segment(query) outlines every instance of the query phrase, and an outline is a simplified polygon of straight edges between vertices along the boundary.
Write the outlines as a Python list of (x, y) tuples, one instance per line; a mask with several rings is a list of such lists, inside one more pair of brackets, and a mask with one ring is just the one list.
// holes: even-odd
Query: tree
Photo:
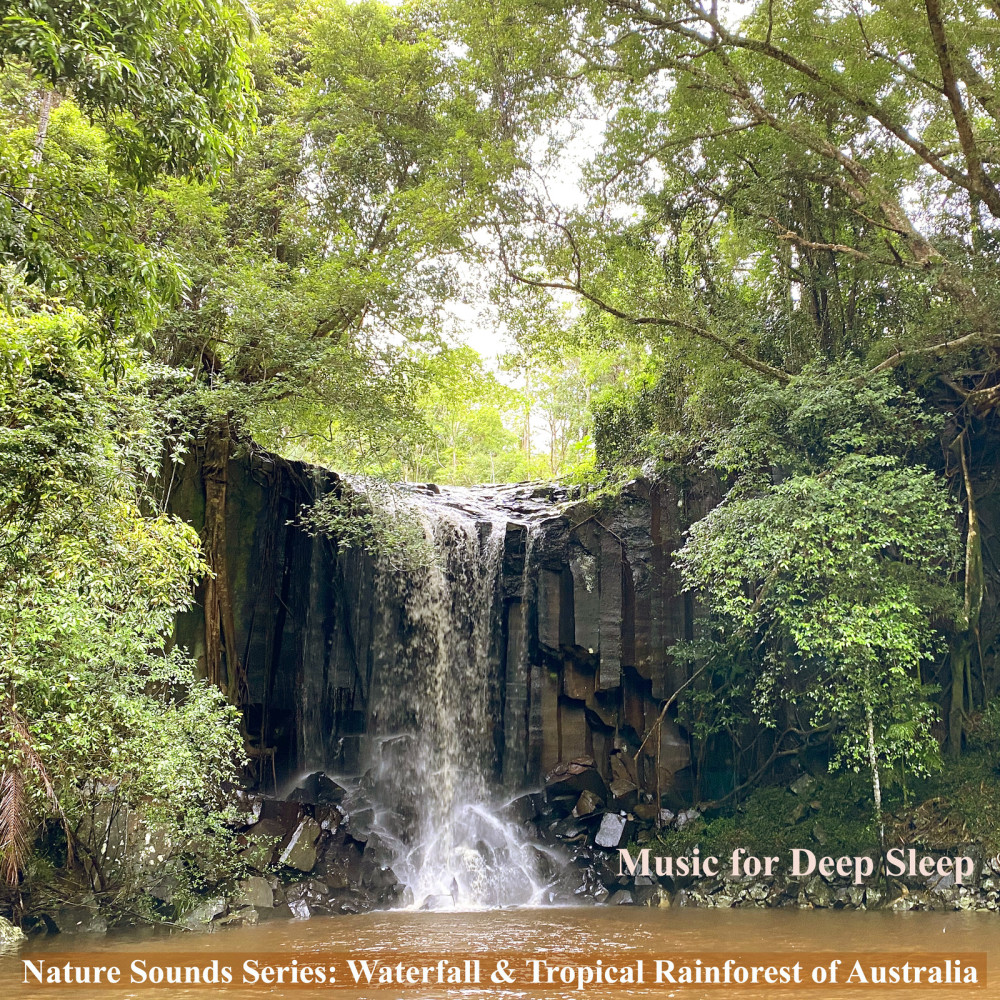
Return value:
[[(314, 456), (336, 452), (348, 467), (367, 471), (379, 463), (393, 438), (426, 439), (428, 413), (420, 397), (435, 356), (446, 354), (442, 337), (444, 302), (459, 293), (463, 279), (455, 265), (464, 234), (480, 218), (482, 194), (507, 168), (494, 140), (499, 111), (483, 106), (477, 85), (459, 54), (435, 33), (432, 13), (415, 6), (395, 9), (381, 4), (327, 0), (307, 7), (281, 1), (261, 7), (261, 39), (250, 60), (261, 102), (260, 131), (218, 186), (196, 193), (166, 182), (147, 200), (143, 240), (176, 253), (191, 276), (191, 291), (156, 332), (155, 357), (193, 374), (183, 422), (207, 475), (206, 555), (214, 573), (205, 586), (207, 672), (238, 702), (243, 680), (233, 630), (224, 554), (224, 509), (228, 456), (246, 440)], [(457, 474), (457, 447), (450, 468)]]
[[(254, 22), (248, 7), (223, 0), (180, 0), (168, 3), (105, 3), (98, 11), (88, 4), (29, 1), (5, 3), (0, 28), (0, 68), (10, 82), (4, 124), (23, 127), (0, 146), (0, 252), (11, 273), (79, 302), (112, 337), (122, 330), (148, 330), (157, 317), (156, 305), (178, 294), (180, 281), (170, 262), (132, 238), (131, 215), (135, 185), (145, 185), (163, 173), (208, 177), (229, 161), (253, 125), (254, 99), (243, 46)], [(93, 126), (83, 143), (60, 143), (58, 155), (52, 156), (50, 123), (57, 104), (68, 100)]]
[[(4, 581), (0, 612), (0, 859), (6, 880), (15, 885), (31, 861), (39, 821), (54, 818), (63, 828), (67, 867), (83, 874), (102, 902), (133, 906), (148, 878), (189, 874), (199, 866), (191, 838), (219, 833), (219, 785), (233, 775), (240, 741), (235, 716), (195, 674), (182, 651), (168, 648), (174, 615), (190, 602), (192, 582), (206, 570), (191, 529), (160, 511), (155, 488), (164, 444), (170, 437), (170, 375), (137, 357), (129, 341), (148, 333), (180, 290), (182, 278), (172, 258), (138, 240), (135, 229), (139, 191), (164, 172), (210, 178), (252, 128), (254, 107), (243, 47), (253, 20), (247, 8), (225, 2), (105, 5), (5, 3), (0, 22), (0, 67), (5, 85), (0, 110), (0, 268), (5, 296), (0, 321), (0, 577)], [(124, 812), (160, 836), (160, 850), (145, 874), (135, 868), (136, 856), (117, 856), (109, 838), (123, 829)]]
[[(603, 221), (551, 211), (539, 221), (548, 239), (547, 268), (508, 256), (508, 266), (524, 280), (569, 288), (628, 322), (719, 347), (741, 364), (779, 382), (786, 381), (813, 351), (867, 353), (872, 369), (887, 370), (916, 357), (932, 360), (997, 340), (992, 318), (995, 282), (983, 282), (977, 259), (990, 245), (982, 230), (982, 214), (1000, 209), (986, 149), (996, 126), (992, 96), (993, 12), (958, 3), (963, 28), (955, 32), (938, 4), (885, 4), (836, 12), (816, 4), (757, 5), (738, 23), (711, 5), (681, 2), (621, 3), (614, 1), (577, 5), (577, 71), (612, 109), (605, 143), (590, 172), (594, 213), (604, 211)], [(783, 324), (764, 324), (752, 338), (734, 328), (733, 295), (782, 277), (795, 294), (783, 296), (786, 311), (810, 318), (811, 344), (775, 339)], [(723, 283), (712, 266), (685, 278), (705, 296), (699, 308), (684, 293), (685, 275), (663, 265), (708, 231), (707, 247), (747, 262), (749, 282)], [(637, 221), (615, 224), (607, 215), (618, 198), (635, 199), (643, 208)], [(891, 313), (866, 321), (865, 311), (888, 298)], [(905, 193), (916, 184), (924, 195), (919, 211)], [(550, 13), (545, 3), (529, 5), (536, 22)], [(989, 405), (988, 394), (975, 397), (977, 405)], [(665, 89), (659, 84), (665, 72), (673, 83)]]
[(84, 3), (53, 4), (42, 0), (12, 0), (5, 4), (0, 37), (0, 59), (3, 65), (25, 63), (33, 79), (54, 91), (70, 90), (75, 101), (111, 136), (117, 168), (138, 181), (149, 181), (161, 172), (211, 172), (234, 155), (236, 139), (244, 133), (253, 116), (252, 89), (247, 75), (244, 42), (253, 24), (253, 14), (244, 4), (222, 0), (175, 0), (165, 3), (103, 3), (99, 11)]
[(715, 442), (713, 465), (738, 478), (722, 503), (695, 525), (678, 557), (685, 583), (702, 595), (722, 636), (748, 655), (754, 714), (774, 725), (786, 706), (805, 706), (811, 727), (831, 729), (838, 748), (833, 765), (869, 768), (882, 847), (886, 841), (881, 826), (883, 771), (902, 765), (924, 774), (938, 756), (931, 729), (936, 713), (920, 668), (941, 648), (940, 628), (959, 612), (949, 580), (959, 553), (954, 512), (941, 481), (913, 457), (936, 425), (914, 396), (895, 390), (883, 377), (859, 392), (838, 387), (852, 371), (812, 368), (781, 388), (752, 389), (744, 396), (741, 420)]

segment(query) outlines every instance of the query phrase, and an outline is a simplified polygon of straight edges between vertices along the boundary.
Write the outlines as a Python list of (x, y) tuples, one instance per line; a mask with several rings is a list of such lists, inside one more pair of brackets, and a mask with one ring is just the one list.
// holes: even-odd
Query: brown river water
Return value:
[[(232, 998), (277, 997), (392, 998), (590, 998), (642, 996), (696, 998), (812, 998), (938, 997), (1000, 998), (1000, 917), (990, 913), (899, 913), (774, 910), (710, 910), (580, 907), (468, 912), (392, 912), (281, 922), (195, 934), (117, 934), (105, 938), (59, 937), (32, 940), (19, 955), (0, 957), (0, 997), (96, 997), (203, 998), (218, 991)], [(844, 982), (851, 964), (931, 965), (931, 954), (967, 968), (973, 962), (990, 977), (986, 985), (876, 985)], [(655, 983), (656, 960), (673, 960), (675, 978), (681, 965), (696, 966), (697, 960), (720, 968), (728, 957), (736, 965), (761, 968), (801, 965), (802, 985)], [(212, 960), (233, 970), (232, 986), (160, 985), (149, 989), (129, 984), (133, 960), (141, 962), (148, 976), (155, 967), (211, 968)], [(118, 965), (123, 971), (121, 985), (40, 984), (26, 972), (25, 958), (44, 971), (63, 964)], [(355, 984), (348, 960), (391, 965), (404, 960), (415, 983), (379, 987)], [(334, 969), (335, 985), (286, 985), (305, 966)], [(283, 984), (242, 984), (244, 961), (252, 962), (257, 975), (284, 965)], [(813, 985), (810, 970), (821, 964), (826, 969), (835, 956), (845, 962), (836, 984)], [(589, 977), (621, 977), (642, 957), (643, 984), (610, 985), (605, 981), (582, 982)], [(441, 959), (451, 963), (444, 975), (472, 977), (473, 960), (478, 959), (479, 982), (438, 985), (435, 979)], [(500, 961), (506, 960), (511, 983), (490, 981)], [(532, 983), (531, 960), (543, 960), (541, 984)], [(545, 982), (546, 970), (555, 967), (553, 984)], [(573, 981), (561, 982), (562, 968)]]

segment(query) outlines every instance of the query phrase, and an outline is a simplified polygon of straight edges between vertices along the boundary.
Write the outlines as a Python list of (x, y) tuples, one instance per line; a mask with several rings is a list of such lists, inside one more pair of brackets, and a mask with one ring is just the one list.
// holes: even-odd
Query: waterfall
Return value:
[(362, 785), (374, 812), (373, 831), (390, 854), (393, 871), (406, 887), (408, 904), (420, 908), (477, 908), (547, 903), (556, 865), (548, 852), (532, 843), (521, 826), (503, 815), (498, 798), (498, 745), (504, 738), (501, 727), (503, 679), (499, 645), (506, 515), (485, 505), (470, 491), (449, 490), (443, 497), (414, 492), (404, 505), (423, 535), (423, 558), (402, 570), (386, 559), (378, 568), (375, 643), (368, 728), (368, 768)]

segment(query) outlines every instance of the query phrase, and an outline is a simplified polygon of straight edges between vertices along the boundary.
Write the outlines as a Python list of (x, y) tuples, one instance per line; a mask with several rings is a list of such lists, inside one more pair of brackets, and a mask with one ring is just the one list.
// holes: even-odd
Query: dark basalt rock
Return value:
[(104, 934), (107, 930), (107, 923), (98, 910), (96, 904), (88, 905), (77, 905), (69, 904), (47, 912), (45, 915), (55, 932), (68, 935), (81, 934)]
[[(489, 693), (487, 768), (514, 798), (504, 813), (570, 851), (572, 884), (565, 891), (597, 899), (598, 889), (650, 905), (675, 888), (683, 905), (790, 905), (847, 907), (885, 902), (873, 888), (861, 899), (847, 887), (786, 884), (755, 888), (753, 883), (645, 885), (619, 874), (616, 847), (649, 840), (658, 824), (681, 828), (698, 819), (695, 803), (715, 765), (708, 760), (696, 792), (688, 733), (678, 724), (675, 705), (660, 719), (661, 706), (686, 682), (689, 667), (668, 652), (676, 642), (696, 638), (697, 605), (682, 589), (673, 558), (689, 526), (710, 510), (724, 492), (714, 478), (693, 470), (655, 482), (639, 479), (599, 504), (557, 485), (533, 483), (455, 491), (430, 484), (409, 487), (420, 503), (450, 506), (473, 518), (481, 542), (500, 532), (499, 566), (483, 642), (483, 685)], [(300, 908), (353, 912), (387, 904), (401, 892), (378, 834), (386, 805), (364, 777), (372, 734), (384, 732), (375, 707), (392, 699), (407, 704), (407, 677), (391, 671), (418, 637), (402, 606), (407, 581), (385, 582), (371, 553), (310, 534), (297, 525), (300, 509), (344, 485), (334, 473), (260, 453), (229, 461), (226, 516), (229, 574), (233, 582), (236, 636), (247, 670), (247, 721), (266, 747), (274, 747), (279, 782), (308, 773), (286, 802), (251, 795), (242, 802), (246, 838), (273, 837), (277, 861), (300, 828), (313, 843), (297, 853), (301, 868), (283, 868), (288, 884), (312, 880), (330, 890), (291, 900)], [(986, 864), (978, 890), (924, 884), (908, 887), (938, 906), (965, 906), (973, 890), (984, 906), (1000, 906), (1000, 874)], [(206, 491), (198, 467), (191, 462), (172, 491), (172, 510), (201, 529)], [(202, 613), (196, 608), (177, 622), (177, 641), (193, 650), (204, 649)], [(416, 792), (391, 807), (405, 819), (424, 806)], [(386, 748), (404, 765), (414, 746), (399, 736)], [(792, 786), (809, 813), (809, 779)], [(416, 715), (398, 728), (403, 733), (420, 729)]]
[(527, 824), (544, 815), (547, 805), (546, 797), (544, 792), (530, 792), (519, 796), (506, 805), (502, 811), (504, 816), (515, 822), (522, 824)]
[(288, 796), (288, 800), (314, 806), (338, 804), (345, 798), (346, 790), (322, 772), (315, 772), (305, 778)]
[(582, 792), (574, 807), (572, 814), (575, 817), (581, 819), (593, 816), (603, 811), (604, 805), (604, 800), (599, 796), (588, 789)]
[(609, 798), (607, 786), (591, 757), (583, 756), (564, 764), (558, 764), (546, 777), (545, 794), (550, 803), (566, 812), (572, 811), (583, 793), (587, 793), (594, 798), (603, 802)]

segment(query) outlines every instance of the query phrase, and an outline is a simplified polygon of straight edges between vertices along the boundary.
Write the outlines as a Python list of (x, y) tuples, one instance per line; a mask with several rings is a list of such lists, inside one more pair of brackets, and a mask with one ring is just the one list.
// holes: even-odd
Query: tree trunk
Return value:
[(886, 842), (883, 813), (880, 773), (878, 764), (875, 740), (873, 715), (870, 703), (866, 700), (867, 745), (871, 774), (875, 816), (878, 827), (880, 849), (884, 857), (886, 847)]
[(961, 754), (964, 723), (967, 717), (965, 687), (968, 676), (968, 708), (972, 708), (973, 691), (971, 677), (973, 643), (977, 640), (984, 593), (984, 576), (980, 526), (969, 466), (966, 456), (966, 430), (956, 438), (967, 503), (967, 529), (965, 558), (963, 624), (966, 632), (952, 641), (950, 651), (951, 679), (950, 705), (948, 717), (948, 751), (950, 756), (957, 758)]
[(228, 466), (231, 443), (228, 421), (222, 420), (213, 425), (206, 442), (203, 469), (206, 502), (205, 509), (205, 553), (211, 572), (205, 582), (204, 593), (206, 668), (208, 679), (220, 688), (232, 703), (240, 707), (246, 702), (246, 682), (238, 650), (227, 559), (226, 504), (228, 481)]
[(51, 113), (55, 100), (55, 92), (46, 88), (42, 93), (39, 111), (39, 118), (33, 143), (32, 160), (32, 172), (29, 176), (22, 200), (27, 208), (31, 208), (34, 197), (34, 190), (36, 178), (36, 172), (41, 163), (43, 157)]
[(949, 658), (951, 674), (950, 701), (948, 720), (947, 750), (950, 757), (957, 758), (961, 755), (964, 724), (966, 716), (965, 709), (965, 680), (970, 657), (970, 645), (965, 639), (959, 639), (951, 643)]

